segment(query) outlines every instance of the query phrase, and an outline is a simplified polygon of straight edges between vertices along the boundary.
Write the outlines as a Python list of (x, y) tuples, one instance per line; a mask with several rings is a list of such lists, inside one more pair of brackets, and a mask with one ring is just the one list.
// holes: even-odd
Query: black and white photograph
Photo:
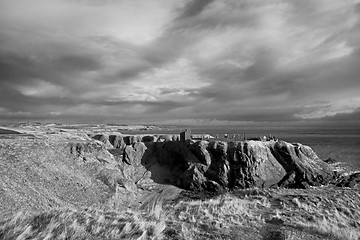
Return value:
[(0, 0), (0, 240), (115, 240), (119, 239), (158, 240), (360, 240), (360, 0)]

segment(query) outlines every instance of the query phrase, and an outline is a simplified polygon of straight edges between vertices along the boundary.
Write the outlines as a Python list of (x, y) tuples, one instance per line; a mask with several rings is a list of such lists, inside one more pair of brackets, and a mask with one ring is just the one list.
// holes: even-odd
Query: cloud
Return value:
[(338, 113), (333, 116), (328, 116), (323, 118), (322, 120), (329, 121), (334, 121), (338, 122), (338, 121), (342, 122), (346, 122), (347, 121), (352, 122), (356, 124), (360, 121), (360, 108), (358, 108), (354, 110), (355, 111), (344, 113)]
[[(278, 0), (265, 1), (255, 0), (225, 0), (154, 1), (136, 0), (132, 1), (44, 0), (0, 0), (0, 102), (1, 116), (23, 118), (43, 118), (80, 120), (85, 119), (125, 119), (130, 122), (145, 120), (141, 122), (161, 120), (171, 122), (180, 119), (184, 121), (243, 122), (283, 122), (322, 120), (340, 121), (357, 113), (360, 88), (358, 81), (360, 74), (360, 35), (359, 0), (311, 0), (298, 1)], [(102, 118), (95, 116), (101, 114)]]
[(215, 1), (213, 0), (193, 0), (187, 3), (182, 11), (182, 13), (179, 17), (179, 19), (191, 17), (193, 17), (201, 13), (207, 6), (213, 2)]
[[(63, 56), (58, 59), (55, 60), (57, 62), (53, 63), (53, 65), (54, 65), (62, 70), (67, 71), (92, 71), (99, 70), (101, 67), (101, 63), (100, 63), (96, 60), (94, 56), (88, 56), (90, 57), (84, 56), (69, 55), (67, 56)], [(53, 62), (54, 60), (50, 60)]]
[(300, 113), (296, 115), (299, 117), (305, 119), (326, 119), (334, 117), (338, 115), (346, 114), (352, 114), (358, 110), (360, 106), (360, 97), (355, 98), (335, 101), (318, 101), (304, 107), (303, 111)]
[(21, 85), (16, 88), (21, 92), (22, 95), (27, 96), (32, 96), (42, 98), (47, 98), (55, 96), (63, 97), (66, 94), (63, 88), (47, 82), (40, 80), (36, 80), (35, 83), (30, 86), (27, 86)]

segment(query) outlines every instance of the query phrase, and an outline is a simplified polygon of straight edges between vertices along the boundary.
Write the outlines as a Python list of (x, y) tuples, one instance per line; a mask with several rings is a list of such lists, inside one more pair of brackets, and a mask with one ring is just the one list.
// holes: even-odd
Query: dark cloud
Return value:
[(118, 73), (111, 77), (117, 82), (122, 82), (125, 80), (131, 81), (131, 80), (140, 74), (152, 68), (152, 67), (149, 63), (145, 62), (137, 62), (139, 63), (135, 63), (132, 65), (126, 66), (125, 68), (120, 70)]
[(360, 108), (358, 108), (353, 111), (349, 113), (340, 113), (336, 114), (333, 116), (327, 116), (320, 119), (326, 121), (344, 122), (351, 122), (356, 123), (358, 124), (360, 120)]
[(0, 53), (0, 84), (11, 83), (11, 84), (24, 81), (29, 78), (34, 78), (39, 77), (40, 74), (36, 71), (37, 66), (35, 62), (28, 57), (25, 57), (14, 55), (4, 53)]
[(191, 17), (193, 17), (201, 13), (207, 6), (213, 2), (215, 1), (213, 0), (192, 0), (186, 4), (179, 18), (180, 19)]
[(66, 74), (70, 74), (78, 72), (99, 70), (101, 67), (101, 63), (96, 60), (95, 56), (67, 55), (58, 57), (46, 58), (40, 58), (0, 52), (0, 81), (8, 81), (15, 82), (33, 78), (42, 78), (54, 81), (60, 76)]
[[(21, 108), (27, 108), (27, 105), (46, 103), (52, 102), (55, 98), (65, 104), (73, 104), (78, 99), (80, 94), (91, 89), (96, 89), (96, 85), (91, 85), (91, 79), (86, 79), (87, 84), (83, 84), (79, 77), (82, 74), (91, 71), (97, 71), (101, 68), (101, 64), (92, 57), (71, 55), (50, 59), (46, 59), (33, 58), (26, 56), (19, 56), (14, 54), (4, 53), (0, 55), (0, 87), (2, 91), (1, 101), (1, 105), (14, 110)], [(68, 101), (64, 98), (65, 92), (75, 94), (71, 97), (74, 101)], [(26, 91), (28, 91), (32, 96), (26, 96)], [(40, 93), (40, 98), (35, 95)], [(48, 93), (45, 92), (48, 88)]]
[(58, 97), (54, 96), (54, 97), (49, 96), (45, 98), (41, 98), (32, 96), (26, 96), (21, 93), (15, 89), (11, 88), (2, 88), (0, 91), (0, 97), (1, 107), (5, 107), (13, 112), (22, 111), (27, 112), (29, 111), (35, 113), (41, 113), (44, 106), (52, 106), (54, 112), (58, 107), (62, 107), (73, 106), (82, 102), (78, 98)]
[(63, 56), (55, 60), (51, 60), (51, 64), (65, 71), (92, 71), (99, 70), (101, 67), (101, 63), (96, 60), (94, 56), (82, 56), (70, 55), (68, 56)]
[[(185, 29), (193, 34), (205, 31), (213, 31), (214, 29), (225, 28), (223, 29), (229, 28), (246, 29), (256, 27), (260, 24), (260, 20), (257, 16), (256, 8), (259, 7), (257, 3), (245, 1), (230, 1), (226, 2), (216, 1), (196, 1), (196, 0), (188, 3), (183, 10), (186, 11), (181, 14), (179, 18), (176, 18), (173, 26), (171, 27), (175, 30), (182, 31)], [(197, 11), (189, 17), (186, 13), (188, 8), (191, 9), (193, 4), (198, 5), (202, 8), (194, 7)], [(206, 13), (202, 14), (206, 8), (210, 8)], [(267, 5), (267, 3), (262, 2), (263, 7)]]

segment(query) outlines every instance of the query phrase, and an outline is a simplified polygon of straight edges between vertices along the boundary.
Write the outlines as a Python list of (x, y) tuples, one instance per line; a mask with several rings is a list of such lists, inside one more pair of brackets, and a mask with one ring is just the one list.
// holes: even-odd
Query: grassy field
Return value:
[(31, 239), (65, 239), (69, 240), (108, 239), (158, 239), (162, 238), (162, 233), (165, 227), (164, 219), (159, 216), (161, 212), (154, 209), (151, 213), (143, 214), (131, 211), (121, 212), (104, 212), (99, 210), (89, 209), (80, 210), (66, 209), (60, 210), (52, 210), (47, 212), (32, 214), (21, 212), (10, 219), (0, 223), (0, 239), (16, 239), (20, 240)]
[(184, 235), (184, 239), (348, 239), (356, 240), (360, 238), (360, 217), (358, 201), (360, 196), (359, 192), (350, 190), (330, 189), (290, 190), (283, 189), (269, 190), (255, 190), (241, 190), (206, 200), (181, 201), (174, 208), (175, 214), (171, 215), (171, 222), (175, 227), (178, 222), (182, 222), (180, 233)]
[(183, 194), (177, 199), (165, 202), (160, 201), (152, 202), (136, 210), (120, 211), (116, 210), (106, 211), (91, 209), (61, 209), (48, 211), (40, 213), (19, 213), (5, 220), (0, 223), (0, 239), (143, 239), (260, 239), (285, 239), (289, 240), (304, 239), (356, 240), (360, 239), (360, 218), (359, 205), (360, 193), (354, 190), (346, 189), (314, 189), (307, 190), (291, 190), (281, 189), (261, 190), (257, 189), (247, 190), (240, 190), (209, 198), (205, 195), (190, 193)]

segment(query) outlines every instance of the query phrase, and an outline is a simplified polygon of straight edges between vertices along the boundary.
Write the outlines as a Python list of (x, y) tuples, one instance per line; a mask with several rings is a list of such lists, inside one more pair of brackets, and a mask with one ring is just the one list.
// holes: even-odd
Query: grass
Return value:
[(356, 240), (360, 239), (360, 211), (359, 205), (360, 193), (357, 191), (348, 190), (341, 190), (333, 191), (331, 199), (326, 197), (322, 193), (315, 196), (308, 195), (302, 196), (293, 196), (291, 200), (293, 204), (289, 204), (285, 205), (282, 211), (283, 217), (288, 219), (296, 227), (300, 227), (319, 234), (332, 236), (338, 239)]
[(358, 202), (360, 198), (359, 192), (350, 190), (346, 191), (338, 189), (327, 189), (293, 190), (289, 189), (259, 190), (254, 190), (243, 190), (227, 194), (206, 200), (189, 200), (181, 201), (173, 207), (174, 212), (167, 219), (167, 229), (172, 228), (168, 235), (173, 237), (178, 235), (180, 239), (271, 239), (301, 240), (305, 239), (360, 240), (360, 215)]
[[(262, 209), (267, 207), (270, 203), (264, 198), (254, 199), (254, 201), (250, 201), (246, 199), (239, 199), (231, 195), (226, 194), (209, 200), (182, 201), (177, 204), (174, 208), (175, 213), (169, 217), (168, 224), (175, 228), (177, 227), (183, 239), (245, 239), (254, 239), (260, 236), (257, 232), (264, 221), (262, 217), (254, 212), (255, 209)], [(180, 228), (176, 225), (181, 222)]]
[(102, 210), (89, 208), (80, 210), (72, 209), (57, 209), (39, 213), (31, 213), (21, 212), (0, 222), (0, 239), (8, 240), (13, 239), (116, 239), (216, 239), (271, 240), (316, 240), (320, 239), (337, 240), (360, 240), (360, 215), (358, 202), (360, 195), (359, 191), (335, 189), (314, 189), (305, 190), (283, 189), (273, 189), (263, 190), (257, 189), (236, 191), (213, 197), (200, 199), (184, 198), (163, 203), (157, 200), (135, 210)]
[(53, 210), (46, 212), (33, 214), (24, 212), (20, 212), (9, 219), (0, 222), (0, 239), (7, 240), (15, 239), (19, 240), (32, 239), (64, 239), (68, 240), (105, 239), (163, 239), (162, 233), (165, 228), (165, 224), (164, 219), (161, 214), (163, 213), (159, 208), (155, 208), (149, 213), (129, 211), (121, 212), (108, 212), (92, 209), (75, 210), (73, 209), (63, 209)]

